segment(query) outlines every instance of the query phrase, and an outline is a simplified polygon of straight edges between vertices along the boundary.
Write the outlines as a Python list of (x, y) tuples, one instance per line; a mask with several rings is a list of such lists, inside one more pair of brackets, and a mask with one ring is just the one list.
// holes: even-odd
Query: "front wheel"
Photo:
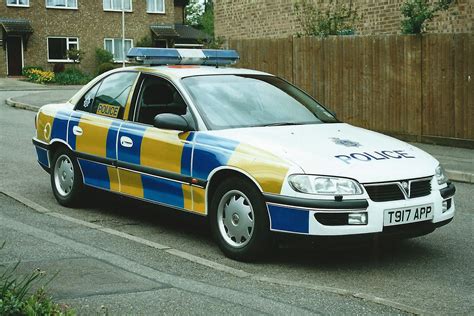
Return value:
[(77, 205), (83, 189), (83, 184), (81, 175), (77, 161), (71, 152), (64, 148), (60, 148), (54, 153), (52, 162), (51, 177), (51, 183), (54, 196), (61, 205), (70, 207)]
[(262, 196), (258, 189), (251, 182), (237, 177), (233, 177), (225, 180), (217, 189), (211, 201), (210, 214), (211, 227), (213, 235), (219, 246), (226, 256), (236, 260), (245, 261), (255, 260), (269, 249), (270, 241), (269, 221), (266, 206)]

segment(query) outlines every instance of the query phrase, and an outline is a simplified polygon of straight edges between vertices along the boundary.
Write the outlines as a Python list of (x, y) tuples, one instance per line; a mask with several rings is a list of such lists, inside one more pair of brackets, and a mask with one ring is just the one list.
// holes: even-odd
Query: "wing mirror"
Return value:
[(154, 121), (154, 127), (162, 129), (174, 130), (183, 131), (188, 131), (192, 130), (187, 120), (182, 116), (176, 114), (168, 113), (163, 113), (155, 116)]

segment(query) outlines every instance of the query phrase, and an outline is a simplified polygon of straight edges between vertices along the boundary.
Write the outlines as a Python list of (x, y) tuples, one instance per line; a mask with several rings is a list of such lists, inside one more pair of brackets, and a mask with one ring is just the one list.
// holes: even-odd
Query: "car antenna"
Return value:
[(217, 59), (218, 55), (217, 48), (215, 51), (216, 66), (217, 70), (219, 68), (218, 61), (218, 57)]

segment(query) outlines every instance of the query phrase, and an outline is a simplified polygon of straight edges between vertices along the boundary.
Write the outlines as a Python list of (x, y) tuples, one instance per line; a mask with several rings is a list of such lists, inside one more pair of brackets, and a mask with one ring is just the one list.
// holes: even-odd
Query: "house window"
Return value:
[(10, 6), (21, 6), (28, 7), (29, 5), (29, 0), (7, 0), (7, 5)]
[(67, 50), (75, 49), (79, 49), (79, 41), (77, 37), (50, 37), (47, 39), (48, 43), (48, 62), (72, 62), (72, 60), (68, 59), (67, 54)]
[(127, 11), (132, 11), (132, 4), (131, 0), (108, 0), (103, 0), (103, 9), (106, 11), (122, 11), (122, 1), (123, 1), (124, 5), (124, 10)]
[[(122, 44), (122, 39), (120, 38), (106, 38), (104, 41), (104, 47), (105, 49), (113, 54), (115, 63), (116, 62), (122, 62), (124, 59), (124, 50)], [(125, 39), (125, 52), (128, 52), (129, 49), (133, 47), (133, 40), (131, 39)]]
[(46, 7), (49, 8), (56, 8), (73, 9), (77, 9), (77, 0), (46, 0)]
[(164, 0), (147, 0), (147, 13), (165, 13), (165, 7)]

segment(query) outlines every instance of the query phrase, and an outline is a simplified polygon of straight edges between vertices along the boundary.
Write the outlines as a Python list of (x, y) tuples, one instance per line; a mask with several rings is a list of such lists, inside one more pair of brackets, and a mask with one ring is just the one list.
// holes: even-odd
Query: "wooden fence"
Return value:
[(245, 40), (229, 40), (229, 47), (235, 49), (240, 53), (241, 59), (237, 66), (257, 69), (275, 74), (294, 83), (336, 112), (341, 120), (356, 125), (390, 134), (409, 140), (464, 146), (474, 148), (474, 34), (434, 34), (419, 36), (407, 36), (403, 35), (362, 37), (342, 36), (321, 39), (309, 37), (298, 38)]

